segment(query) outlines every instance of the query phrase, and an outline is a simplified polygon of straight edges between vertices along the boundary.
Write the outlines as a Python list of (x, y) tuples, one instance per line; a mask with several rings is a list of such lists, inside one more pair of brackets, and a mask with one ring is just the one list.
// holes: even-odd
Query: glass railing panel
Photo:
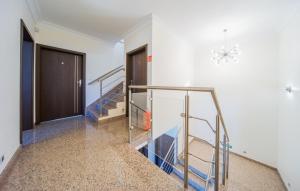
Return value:
[(131, 95), (130, 108), (129, 112), (130, 112), (130, 135), (131, 143), (135, 145), (136, 147), (140, 147), (140, 145), (145, 145), (145, 143), (150, 137), (151, 139), (151, 108), (150, 106), (149, 108), (147, 103), (149, 99), (148, 98), (147, 92), (141, 92), (137, 93), (132, 93)]

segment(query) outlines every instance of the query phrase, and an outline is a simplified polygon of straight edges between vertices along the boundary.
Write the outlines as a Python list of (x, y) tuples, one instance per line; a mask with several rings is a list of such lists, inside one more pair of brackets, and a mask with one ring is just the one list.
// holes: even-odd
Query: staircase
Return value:
[[(179, 184), (182, 184), (184, 180), (184, 160), (183, 153), (178, 154), (178, 136), (182, 131), (182, 127), (175, 129), (178, 133), (172, 138), (169, 133), (164, 134), (159, 137), (153, 141), (149, 140), (147, 144), (143, 146), (143, 148), (138, 150), (148, 158), (150, 152), (154, 157), (149, 157), (152, 158), (151, 162), (158, 166), (162, 170), (178, 181)], [(197, 158), (189, 157), (188, 176), (188, 183), (189, 187), (188, 190), (203, 191), (214, 191), (214, 183), (213, 168), (214, 154), (213, 150), (210, 145), (207, 144), (203, 141), (197, 138), (192, 138), (189, 144), (190, 151), (189, 151), (192, 155), (197, 156)], [(151, 150), (148, 145), (154, 145)], [(173, 140), (171, 143), (170, 139)], [(201, 160), (198, 159), (201, 157)]]
[[(131, 90), (136, 89), (145, 90), (149, 90), (151, 95), (149, 99), (151, 111), (151, 115), (149, 120), (152, 124), (157, 118), (152, 119), (153, 113), (153, 101), (159, 100), (159, 96), (152, 97), (153, 91), (170, 91), (185, 92), (183, 113), (178, 113), (184, 120), (154, 140), (151, 137), (144, 143), (142, 148), (138, 147), (139, 151), (162, 170), (178, 181), (182, 185), (185, 190), (207, 191), (217, 191), (226, 190), (229, 175), (228, 171), (229, 163), (229, 148), (230, 150), (229, 138), (221, 110), (214, 88), (206, 87), (194, 87), (160, 86), (143, 86), (131, 85), (129, 88), (129, 108), (136, 107), (132, 97)], [(202, 117), (194, 116), (190, 115), (190, 96), (194, 96), (188, 92), (199, 93), (210, 93), (215, 109), (215, 121), (214, 125), (208, 120)], [(137, 128), (132, 123), (134, 116), (130, 108), (129, 111), (129, 143), (133, 144), (136, 138), (133, 133)], [(189, 123), (190, 119), (196, 121), (198, 125), (193, 125), (193, 131), (191, 131)], [(206, 135), (202, 136), (202, 131), (194, 131), (198, 129), (208, 129)], [(156, 101), (156, 105), (160, 103)], [(211, 136), (208, 139), (207, 135)]]
[(103, 95), (103, 82), (118, 73), (124, 71), (124, 70), (123, 66), (121, 66), (116, 68), (101, 76), (95, 80), (89, 83), (89, 85), (91, 85), (98, 82), (100, 87), (100, 95), (98, 99), (91, 104), (86, 108), (86, 116), (90, 119), (95, 122), (103, 122), (112, 119), (124, 116), (125, 114), (125, 104), (124, 81), (124, 75), (116, 79), (112, 80), (112, 82), (108, 83), (111, 87), (113, 85), (111, 84), (116, 84), (113, 88)]
[(125, 114), (125, 104), (123, 88), (123, 83), (120, 83), (110, 91), (100, 98), (87, 107), (86, 114), (86, 116), (93, 120), (94, 121), (102, 121), (122, 116)]

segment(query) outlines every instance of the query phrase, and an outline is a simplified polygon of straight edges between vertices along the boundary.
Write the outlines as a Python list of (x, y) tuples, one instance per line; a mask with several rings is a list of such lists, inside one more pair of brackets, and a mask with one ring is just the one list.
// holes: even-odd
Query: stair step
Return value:
[(97, 114), (99, 118), (100, 117), (107, 116), (108, 114), (108, 110), (104, 108), (103, 107), (101, 111), (99, 110), (100, 111), (95, 110), (91, 110), (92, 112)]
[(100, 103), (104, 104), (108, 103), (112, 101), (113, 102), (120, 102), (124, 101), (124, 96), (126, 96), (122, 93), (120, 94), (116, 94), (103, 97), (100, 99), (96, 100), (96, 102), (102, 104)]
[(115, 99), (122, 98), (126, 95), (122, 92), (118, 93), (116, 93), (109, 95), (103, 98), (106, 99)]
[(108, 110), (117, 108), (116, 103), (112, 102), (111, 102), (109, 103), (108, 103), (102, 106), (104, 107), (104, 108)]
[[(208, 177), (207, 174), (204, 173), (194, 167), (190, 165), (189, 166), (189, 171), (190, 171), (197, 176), (198, 176), (204, 180), (207, 180)], [(184, 161), (180, 160), (178, 160), (178, 164), (180, 164), (183, 168), (184, 164)]]
[[(206, 183), (206, 181), (201, 177), (200, 177), (194, 173), (190, 170), (189, 171), (189, 179), (190, 179), (196, 182), (200, 185), (204, 187), (205, 187)], [(176, 169), (182, 172), (184, 172), (184, 170), (183, 166), (182, 166), (178, 164), (174, 167), (176, 167)]]
[(107, 116), (108, 112), (108, 109), (102, 106), (100, 105), (102, 104), (95, 104), (94, 108), (93, 106), (94, 109), (99, 115), (104, 114), (105, 115), (106, 114)]
[[(205, 191), (205, 187), (204, 187), (194, 180), (190, 178), (189, 178), (188, 182), (189, 186), (190, 186), (197, 191)], [(183, 181), (184, 180), (184, 176), (183, 172), (175, 168), (173, 168), (173, 172), (171, 173), (173, 173), (179, 178)]]
[(114, 98), (107, 100), (103, 101), (105, 102), (101, 102), (98, 104), (101, 104), (102, 103), (103, 105), (111, 103), (111, 102), (116, 104), (120, 102), (124, 102), (124, 97), (120, 98)]
[[(211, 161), (213, 157), (214, 151), (214, 150), (211, 146), (207, 144), (197, 140), (198, 139), (194, 139), (190, 142), (189, 147), (189, 152), (194, 155), (198, 157), (207, 161)], [(192, 156), (190, 156), (189, 159), (189, 165), (207, 174), (208, 174), (211, 168), (212, 163), (207, 163), (200, 160), (199, 159)]]
[(98, 121), (99, 119), (99, 118), (108, 116), (108, 113), (98, 113), (97, 111), (90, 109), (89, 111), (88, 109), (86, 116), (90, 118), (94, 121)]

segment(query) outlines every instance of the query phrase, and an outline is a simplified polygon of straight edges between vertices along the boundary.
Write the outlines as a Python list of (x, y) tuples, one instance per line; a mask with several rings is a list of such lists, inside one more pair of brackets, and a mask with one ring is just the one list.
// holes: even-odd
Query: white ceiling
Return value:
[(232, 35), (251, 31), (263, 28), (269, 28), (281, 26), (281, 19), (286, 15), (294, 11), (296, 6), (300, 1), (298, 0), (27, 0), (30, 1), (35, 1), (38, 19), (42, 21), (46, 21), (72, 29), (84, 33), (109, 40), (114, 40), (119, 39), (129, 28), (133, 26), (146, 16), (152, 13), (166, 23), (178, 33), (184, 35), (190, 39), (194, 39), (201, 41), (211, 38), (216, 38), (224, 28), (228, 28)]

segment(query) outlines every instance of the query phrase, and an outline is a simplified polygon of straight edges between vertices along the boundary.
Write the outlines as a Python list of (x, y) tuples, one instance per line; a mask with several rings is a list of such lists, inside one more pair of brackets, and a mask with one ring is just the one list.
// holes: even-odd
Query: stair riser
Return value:
[[(125, 113), (125, 107), (116, 107), (118, 108), (108, 110), (108, 116), (102, 117), (99, 118), (100, 121), (104, 119), (110, 118), (122, 115), (126, 114)], [(124, 105), (126, 104), (122, 104), (120, 105)]]
[(100, 114), (104, 115), (108, 115), (108, 109), (107, 109), (102, 106), (100, 105), (102, 104), (96, 104), (96, 110), (100, 116)]
[(108, 116), (116, 116), (122, 114), (124, 114), (124, 108), (114, 108), (116, 109), (112, 109), (108, 110)]

